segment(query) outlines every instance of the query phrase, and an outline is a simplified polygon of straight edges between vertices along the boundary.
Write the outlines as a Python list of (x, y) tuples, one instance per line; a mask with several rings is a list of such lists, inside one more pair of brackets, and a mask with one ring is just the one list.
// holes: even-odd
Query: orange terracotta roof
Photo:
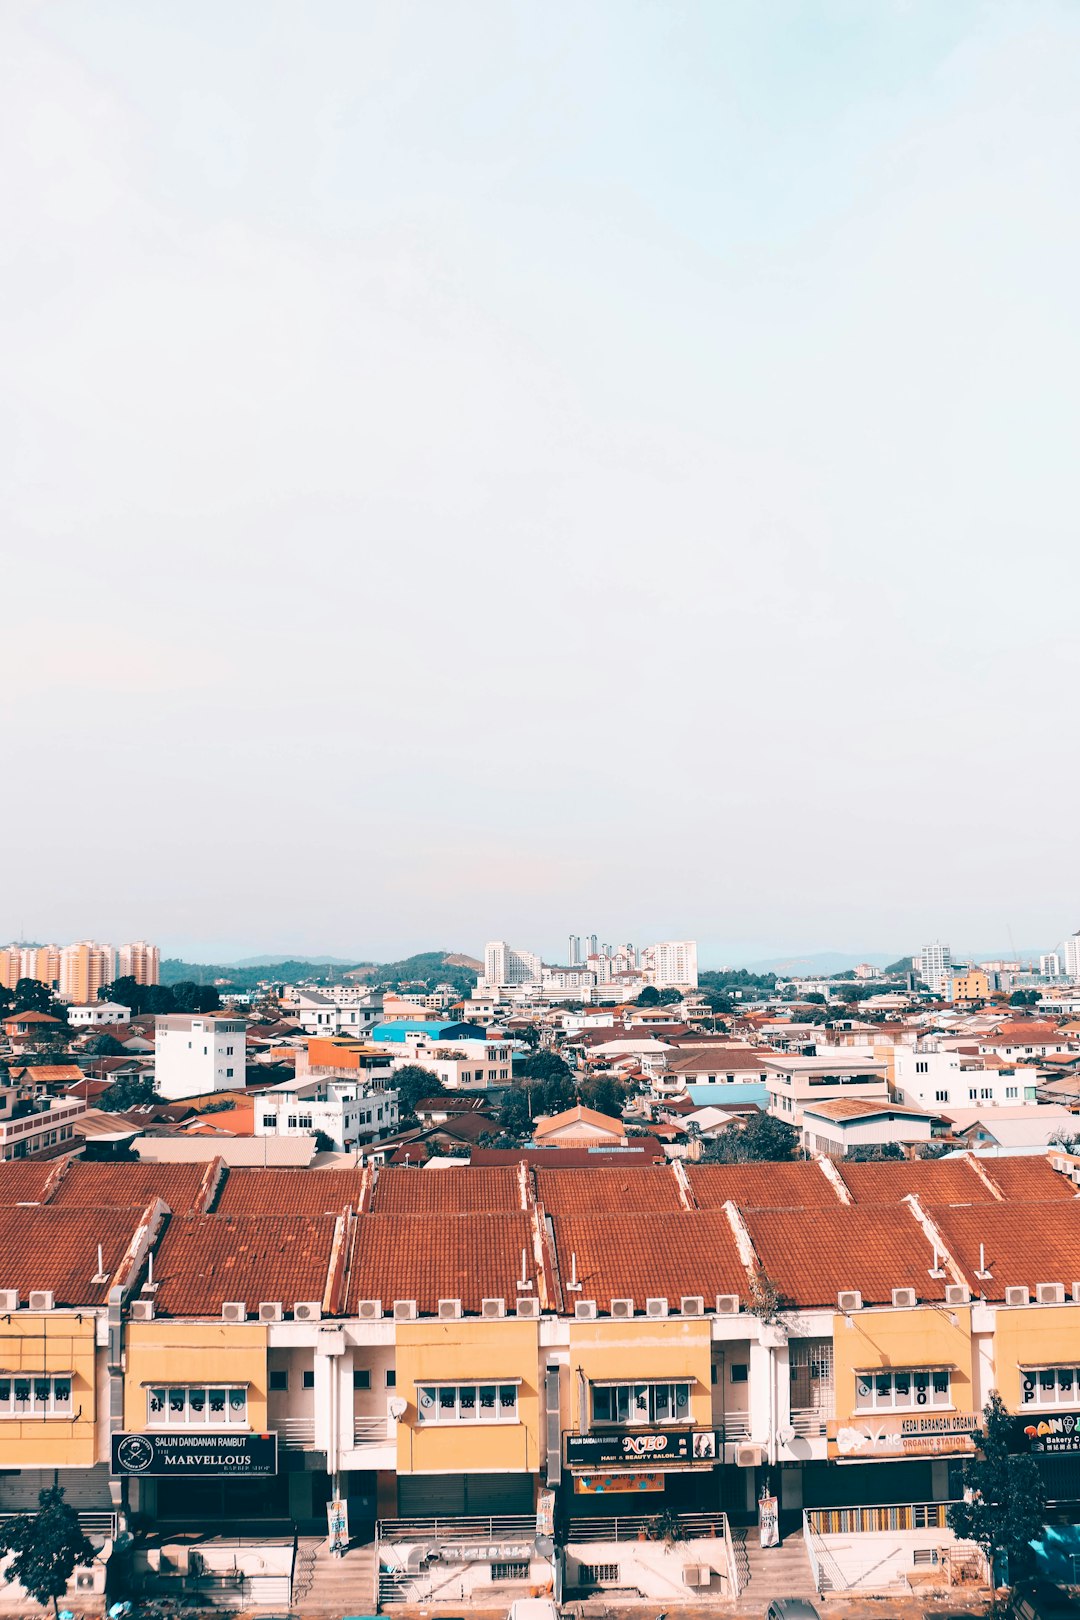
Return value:
[(535, 1172), (538, 1200), (549, 1214), (562, 1214), (667, 1211), (676, 1211), (683, 1208), (674, 1174), (666, 1167), (644, 1166), (600, 1166), (590, 1169), (537, 1168)]
[(159, 1245), (154, 1267), (156, 1312), (161, 1315), (219, 1317), (224, 1301), (243, 1301), (253, 1316), (262, 1301), (279, 1301), (288, 1315), (297, 1301), (322, 1301), (327, 1292), (337, 1222), (333, 1216), (228, 1216), (218, 1214), (173, 1217)]
[(0, 1162), (0, 1207), (25, 1203), (40, 1203), (45, 1200), (50, 1185), (65, 1166), (57, 1160), (10, 1160)]
[(711, 1308), (718, 1293), (735, 1294), (746, 1300), (749, 1292), (747, 1273), (740, 1260), (731, 1228), (722, 1211), (666, 1212), (660, 1222), (654, 1213), (553, 1216), (562, 1283), (565, 1291), (575, 1268), (581, 1292), (567, 1294), (567, 1309), (572, 1312), (575, 1299), (594, 1299), (600, 1311), (609, 1311), (611, 1298), (633, 1298), (636, 1310), (643, 1312), (647, 1298), (664, 1297), (674, 1309), (683, 1295), (700, 1295)]
[(789, 1163), (694, 1164), (686, 1166), (689, 1183), (697, 1204), (703, 1209), (718, 1209), (728, 1200), (750, 1208), (794, 1208), (835, 1206), (839, 1201), (839, 1194), (816, 1162), (798, 1161)]
[[(950, 1253), (964, 1272), (973, 1295), (1001, 1301), (1007, 1286), (1026, 1286), (1033, 1293), (1040, 1282), (1062, 1282), (1068, 1299), (1075, 1279), (1080, 1278), (1080, 1202), (1065, 1203), (1055, 1198), (1044, 1203), (988, 1204), (973, 1206), (928, 1206), (927, 1211), (945, 1241)], [(980, 1251), (985, 1258), (990, 1277), (979, 1278)]]
[[(36, 1206), (6, 1208), (0, 1227), (0, 1288), (17, 1289), (24, 1300), (31, 1290), (52, 1290), (57, 1306), (79, 1307), (106, 1304), (113, 1278), (124, 1260), (145, 1212), (141, 1210), (100, 1208), (68, 1209)], [(100, 1244), (106, 1279), (102, 1284), (91, 1281), (98, 1272), (98, 1248)]]
[(118, 1163), (76, 1161), (69, 1164), (49, 1200), (50, 1207), (60, 1208), (104, 1208), (143, 1207), (156, 1197), (162, 1199), (174, 1214), (190, 1214), (203, 1207), (208, 1187), (208, 1165), (202, 1162), (189, 1164), (148, 1162)]
[(764, 1270), (783, 1296), (801, 1306), (836, 1307), (840, 1290), (859, 1290), (866, 1305), (890, 1303), (893, 1288), (912, 1288), (920, 1300), (943, 1300), (945, 1281), (929, 1277), (933, 1261), (931, 1245), (908, 1207), (837, 1206), (830, 1209), (803, 1209), (797, 1221), (781, 1210), (744, 1211), (744, 1219)]
[(483, 1167), (453, 1166), (430, 1168), (400, 1166), (381, 1168), (376, 1178), (371, 1208), (374, 1214), (405, 1213), (415, 1215), (513, 1212), (522, 1209), (521, 1177), (515, 1167)]
[[(524, 1249), (526, 1258), (526, 1276), (533, 1282), (532, 1294), (545, 1300), (547, 1290), (535, 1261), (532, 1222), (526, 1213), (484, 1213), (460, 1214), (372, 1214), (359, 1219), (350, 1273), (348, 1308), (353, 1313), (360, 1299), (380, 1300), (388, 1311), (396, 1300), (415, 1300), (419, 1314), (436, 1315), (439, 1299), (458, 1299), (466, 1312), (480, 1313), (482, 1298), (503, 1298), (509, 1312), (516, 1301)], [(404, 1171), (417, 1180), (438, 1180), (446, 1171)]]
[(1066, 1201), (1076, 1200), (1077, 1190), (1069, 1179), (1054, 1170), (1048, 1158), (1037, 1155), (1032, 1156), (998, 1157), (982, 1161), (982, 1167), (1008, 1199), (1040, 1202), (1049, 1200)]
[(845, 1163), (837, 1168), (856, 1205), (896, 1204), (909, 1193), (917, 1194), (923, 1201), (946, 1203), (984, 1202), (993, 1198), (993, 1194), (967, 1159), (950, 1160), (922, 1160), (869, 1163)]
[(361, 1206), (364, 1186), (370, 1173), (363, 1170), (243, 1168), (231, 1169), (215, 1207), (217, 1213), (228, 1215), (257, 1215), (270, 1214), (306, 1216), (341, 1213), (347, 1206), (357, 1211)]

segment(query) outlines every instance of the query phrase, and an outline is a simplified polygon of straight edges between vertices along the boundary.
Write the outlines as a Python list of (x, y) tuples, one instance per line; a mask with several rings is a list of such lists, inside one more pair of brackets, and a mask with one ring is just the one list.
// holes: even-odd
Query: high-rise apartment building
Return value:
[(1042, 954), (1039, 959), (1039, 972), (1041, 976), (1051, 979), (1059, 978), (1062, 974), (1062, 958), (1060, 953), (1056, 951)]
[(97, 1000), (97, 991), (115, 978), (115, 954), (112, 946), (91, 941), (65, 946), (59, 953), (59, 994), (63, 1000), (76, 1004), (84, 1004)]
[(581, 937), (574, 934), (570, 934), (568, 944), (568, 965), (575, 968), (581, 964)]
[(487, 942), (484, 957), (484, 978), (488, 986), (495, 987), (540, 983), (542, 976), (542, 964), (540, 956), (532, 952), (515, 950), (505, 941)]
[(659, 942), (644, 949), (642, 953), (642, 966), (651, 973), (652, 982), (659, 988), (695, 988), (698, 983), (697, 944), (692, 940)]
[(60, 974), (60, 947), (54, 944), (39, 947), (13, 944), (0, 949), (0, 984), (12, 990), (21, 978), (36, 979), (53, 989), (57, 987)]
[(160, 955), (159, 948), (144, 941), (137, 941), (120, 945), (117, 952), (117, 977), (131, 976), (138, 984), (149, 985), (159, 984), (160, 968)]
[(947, 996), (951, 988), (952, 966), (951, 947), (938, 942), (923, 947), (920, 957), (920, 976), (934, 994), (940, 996)]
[(1080, 930), (1065, 938), (1063, 946), (1063, 967), (1065, 976), (1073, 982), (1080, 982)]

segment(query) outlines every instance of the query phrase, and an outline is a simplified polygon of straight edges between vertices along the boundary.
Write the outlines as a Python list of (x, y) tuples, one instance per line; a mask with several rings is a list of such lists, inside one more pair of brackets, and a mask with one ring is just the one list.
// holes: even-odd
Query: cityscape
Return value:
[(1070, 819), (1077, 725), (1080, 5), (1048, 0), (208, 0), (9, 0), (0, 9), (2, 795), (0, 845), (0, 1620), (1080, 1620), (1080, 848)]

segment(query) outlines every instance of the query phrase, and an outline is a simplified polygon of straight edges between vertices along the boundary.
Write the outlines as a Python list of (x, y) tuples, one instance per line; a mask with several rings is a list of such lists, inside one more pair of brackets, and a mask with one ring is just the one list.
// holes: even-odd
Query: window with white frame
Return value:
[(482, 1383), (424, 1384), (417, 1386), (417, 1405), (419, 1420), (424, 1424), (447, 1423), (514, 1423), (518, 1422), (518, 1382), (499, 1381)]
[(686, 1423), (691, 1420), (690, 1382), (652, 1382), (597, 1384), (592, 1385), (592, 1404), (593, 1422), (598, 1425), (643, 1426), (668, 1423)]
[(1080, 1366), (1056, 1366), (1050, 1367), (1021, 1369), (1021, 1404), (1041, 1406), (1080, 1406)]
[(210, 1429), (247, 1427), (247, 1386), (208, 1385), (204, 1384), (180, 1385), (148, 1386), (147, 1393), (147, 1427), (160, 1428), (206, 1428)]
[(915, 1410), (926, 1407), (947, 1407), (951, 1406), (949, 1370), (945, 1369), (881, 1369), (856, 1373), (856, 1409), (860, 1411), (894, 1411)]
[(71, 1375), (4, 1375), (0, 1380), (0, 1418), (31, 1418), (72, 1417), (73, 1411)]

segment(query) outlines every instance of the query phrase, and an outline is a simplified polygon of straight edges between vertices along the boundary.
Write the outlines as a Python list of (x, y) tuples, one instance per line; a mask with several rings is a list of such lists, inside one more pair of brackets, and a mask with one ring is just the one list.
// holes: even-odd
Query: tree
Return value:
[(57, 1009), (50, 987), (37, 979), (31, 978), (19, 978), (14, 989), (13, 1009), (15, 1013), (33, 1011), (45, 1014), (57, 1015)]
[(101, 1094), (100, 1106), (109, 1111), (123, 1112), (133, 1108), (162, 1102), (163, 1098), (155, 1091), (153, 1079), (147, 1075), (135, 1075), (122, 1077), (113, 1082), (106, 1091)]
[(999, 1394), (995, 1390), (983, 1410), (984, 1430), (978, 1440), (979, 1456), (964, 1468), (965, 1499), (948, 1506), (947, 1522), (958, 1538), (976, 1543), (986, 1556), (991, 1573), (991, 1586), (996, 1588), (999, 1561), (1007, 1559), (1009, 1583), (1013, 1586), (1031, 1564), (1033, 1553), (1031, 1543), (1042, 1535), (1045, 1521), (1045, 1489), (1038, 1467), (1033, 1458), (1011, 1454), (1009, 1444), (1014, 1423)]
[(654, 985), (646, 985), (636, 999), (636, 1005), (640, 1007), (654, 1007), (660, 1004), (661, 999), (659, 990)]
[(530, 1092), (528, 1087), (515, 1086), (508, 1090), (503, 1097), (498, 1116), (498, 1123), (501, 1130), (516, 1138), (524, 1138), (532, 1134), (532, 1118), (530, 1112)]
[(99, 1033), (91, 1037), (87, 1042), (83, 1050), (87, 1053), (96, 1056), (123, 1056), (125, 1050), (121, 1042), (111, 1035)]
[(399, 1114), (399, 1125), (415, 1118), (416, 1104), (423, 1098), (442, 1094), (445, 1088), (436, 1073), (414, 1063), (403, 1065), (394, 1072), (392, 1087), (398, 1091)]
[(1035, 1006), (1042, 998), (1042, 993), (1035, 989), (1014, 991), (1009, 997), (1008, 1002), (1009, 1006)]
[(57, 1599), (64, 1595), (76, 1565), (89, 1565), (95, 1557), (95, 1549), (82, 1532), (76, 1512), (66, 1501), (63, 1488), (53, 1486), (38, 1493), (38, 1512), (18, 1516), (0, 1525), (0, 1550), (16, 1554), (7, 1570), (8, 1578), (18, 1581), (41, 1606), (52, 1600), (55, 1615), (59, 1613)]
[(526, 1081), (535, 1082), (565, 1081), (569, 1086), (573, 1080), (572, 1072), (564, 1060), (552, 1051), (537, 1051), (520, 1062), (517, 1075)]
[(808, 1003), (821, 1006), (826, 1005), (826, 998), (824, 994), (819, 992), (808, 992), (803, 999)]
[(201, 1014), (217, 1012), (220, 1008), (220, 996), (214, 985), (200, 985), (193, 982), (182, 981), (170, 987), (175, 1012), (187, 1014)]
[(791, 1125), (759, 1110), (742, 1128), (734, 1125), (726, 1129), (718, 1139), (706, 1147), (703, 1158), (715, 1162), (756, 1162), (761, 1161), (786, 1162), (794, 1158), (799, 1146), (799, 1135)]
[(621, 1117), (629, 1093), (628, 1088), (624, 1083), (609, 1075), (602, 1075), (584, 1080), (580, 1087), (580, 1096), (583, 1103), (601, 1113), (617, 1118)]

